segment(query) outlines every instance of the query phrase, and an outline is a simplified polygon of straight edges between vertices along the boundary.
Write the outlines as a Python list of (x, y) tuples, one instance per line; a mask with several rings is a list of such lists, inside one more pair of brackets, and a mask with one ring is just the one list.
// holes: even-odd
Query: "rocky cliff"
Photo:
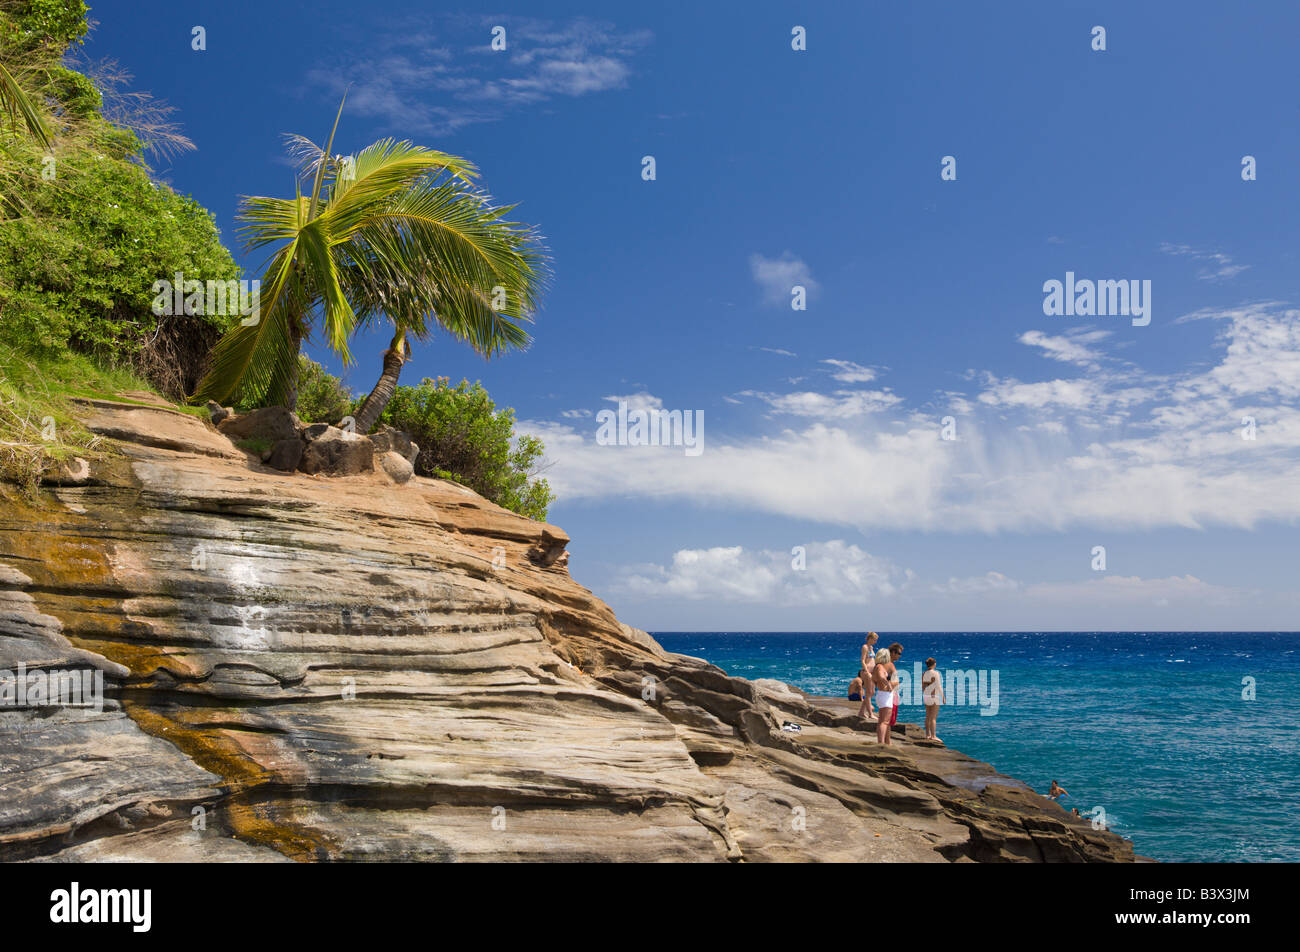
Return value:
[(456, 484), (417, 477), (400, 486), (381, 469), (336, 479), (272, 470), (202, 420), (161, 407), (100, 401), (85, 406), (88, 426), (114, 442), (117, 453), (43, 487), (35, 501), (0, 488), (0, 670), (101, 672), (103, 707), (0, 704), (0, 858), (45, 860), (980, 860), (1132, 860), (1132, 847), (957, 752), (906, 740), (886, 750), (855, 720), (777, 684), (736, 679), (703, 661), (666, 653), (646, 634), (621, 624), (606, 605), (569, 577), (563, 531), (506, 512)]

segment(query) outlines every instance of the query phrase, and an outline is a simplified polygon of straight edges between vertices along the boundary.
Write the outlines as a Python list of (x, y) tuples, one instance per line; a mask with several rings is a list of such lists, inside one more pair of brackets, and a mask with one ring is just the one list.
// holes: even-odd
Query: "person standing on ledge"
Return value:
[(859, 717), (877, 716), (872, 709), (871, 698), (872, 670), (875, 664), (873, 645), (879, 637), (874, 631), (868, 633), (860, 651), (860, 675), (865, 681), (861, 705), (858, 712)]
[(1057, 781), (1053, 780), (1050, 787), (1048, 797), (1051, 799), (1059, 801), (1062, 796), (1069, 796), (1068, 791), (1061, 787)]
[(891, 729), (897, 721), (899, 703), (901, 699), (898, 690), (901, 682), (897, 675), (896, 663), (901, 656), (903, 649), (899, 643), (895, 642), (888, 647), (891, 657), (891, 682), (893, 690), (893, 706), (890, 717), (889, 725)]
[(890, 717), (894, 702), (894, 667), (889, 649), (881, 649), (876, 655), (872, 675), (876, 690), (877, 724), (877, 739), (880, 744), (891, 745), (890, 728)]
[(939, 741), (936, 733), (938, 709), (944, 703), (945, 699), (941, 676), (935, 667), (937, 661), (932, 657), (926, 660), (926, 670), (922, 677), (923, 701), (925, 705), (925, 737), (930, 740)]

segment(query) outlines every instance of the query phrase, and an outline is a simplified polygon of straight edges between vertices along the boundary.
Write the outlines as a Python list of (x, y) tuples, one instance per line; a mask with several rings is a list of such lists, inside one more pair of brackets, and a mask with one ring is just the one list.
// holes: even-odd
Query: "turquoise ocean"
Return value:
[[(983, 701), (943, 707), (937, 733), (948, 744), (1045, 793), (1053, 778), (1070, 792), (1062, 805), (1105, 820), (1111, 829), (1132, 840), (1138, 853), (1158, 860), (1221, 862), (1300, 861), (1300, 633), (1021, 633), (879, 632), (881, 646), (897, 641), (904, 646), (901, 669), (933, 656), (942, 672), (985, 672)], [(843, 696), (857, 668), (862, 633), (770, 633), (654, 632), (666, 650), (703, 658), (735, 676), (779, 679), (814, 694)], [(899, 720), (921, 723), (924, 708), (903, 703)], [(992, 711), (992, 672), (997, 672), (996, 714)]]

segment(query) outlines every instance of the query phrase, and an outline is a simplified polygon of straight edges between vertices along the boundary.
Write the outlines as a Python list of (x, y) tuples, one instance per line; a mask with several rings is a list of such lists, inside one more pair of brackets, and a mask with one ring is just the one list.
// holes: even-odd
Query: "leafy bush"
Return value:
[(319, 364), (300, 354), (299, 362), (297, 416), (305, 423), (321, 422), (334, 424), (353, 411), (355, 401), (351, 392), (339, 379), (330, 374)]
[[(239, 271), (220, 241), (211, 215), (194, 201), (153, 184), (144, 170), (128, 162), (83, 153), (62, 157), (57, 164), (59, 178), (50, 187), (29, 189), (23, 196), (31, 212), (0, 223), (0, 303), (7, 340), (35, 353), (52, 355), (74, 351), (102, 357), (136, 357), (174, 324), (214, 341), (228, 320), (217, 316), (157, 317), (152, 313), (153, 282), (183, 273), (186, 279), (232, 279)], [(206, 354), (206, 346), (190, 359), (198, 361)], [(184, 385), (170, 384), (172, 395)]]
[(497, 409), (485, 389), (477, 382), (471, 387), (465, 379), (453, 388), (446, 378), (424, 379), (418, 387), (400, 386), (381, 417), (382, 422), (409, 433), (420, 448), (414, 470), (420, 475), (451, 479), (462, 483), (499, 506), (543, 522), (554, 497), (546, 480), (537, 476), (537, 465), (545, 450), (541, 441), (531, 436), (514, 437), (515, 414), (512, 408)]
[(3, 0), (0, 5), (3, 20), (0, 24), (0, 40), (15, 50), (30, 50), (44, 47), (53, 49), (60, 54), (70, 45), (81, 42), (88, 30), (87, 16), (88, 10), (83, 0)]
[(167, 395), (178, 398), (196, 383), (211, 346), (231, 319), (217, 316), (159, 317), (152, 313), (153, 283), (183, 273), (186, 280), (237, 279), (240, 271), (223, 245), (211, 215), (193, 200), (152, 181), (141, 161), (142, 142), (131, 129), (115, 125), (100, 116), (101, 97), (94, 82), (60, 63), (64, 49), (85, 31), (85, 6), (78, 0), (0, 0), (0, 57), (22, 64), (21, 76), (36, 98), (48, 105), (55, 142), (51, 153), (7, 125), (0, 126), (0, 334), (6, 342), (40, 358), (79, 353), (131, 367)]

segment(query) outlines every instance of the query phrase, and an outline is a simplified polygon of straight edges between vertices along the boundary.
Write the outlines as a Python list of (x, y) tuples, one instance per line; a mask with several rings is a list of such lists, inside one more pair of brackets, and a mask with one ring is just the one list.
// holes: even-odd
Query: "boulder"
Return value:
[(71, 397), (74, 403), (85, 409), (78, 415), (88, 429), (96, 435), (124, 443), (130, 443), (183, 453), (245, 461), (245, 453), (233, 447), (231, 439), (214, 432), (196, 417), (171, 408), (86, 397)]
[[(349, 476), (374, 470), (374, 446), (367, 437), (343, 431), (331, 426), (327, 426), (306, 441), (299, 468), (303, 473), (333, 476)], [(314, 431), (317, 427), (308, 427), (307, 431)]]
[(541, 540), (527, 551), (528, 558), (535, 564), (548, 568), (559, 560), (570, 540), (567, 534), (555, 527), (543, 524)]
[(296, 416), (286, 408), (281, 406), (274, 406), (251, 411), (250, 413), (223, 418), (217, 425), (218, 430), (233, 441), (255, 439), (261, 439), (273, 444), (282, 440), (298, 439), (300, 424)]
[(414, 469), (410, 461), (398, 452), (390, 451), (379, 454), (380, 464), (387, 475), (397, 484), (404, 484), (410, 480), (414, 474)]
[(418, 445), (412, 442), (409, 434), (386, 425), (381, 424), (378, 430), (369, 436), (378, 454), (393, 452), (397, 453), (413, 466), (419, 451)]
[(301, 461), (305, 446), (304, 442), (300, 439), (278, 440), (264, 456), (264, 462), (269, 466), (278, 470), (289, 472), (296, 471)]

